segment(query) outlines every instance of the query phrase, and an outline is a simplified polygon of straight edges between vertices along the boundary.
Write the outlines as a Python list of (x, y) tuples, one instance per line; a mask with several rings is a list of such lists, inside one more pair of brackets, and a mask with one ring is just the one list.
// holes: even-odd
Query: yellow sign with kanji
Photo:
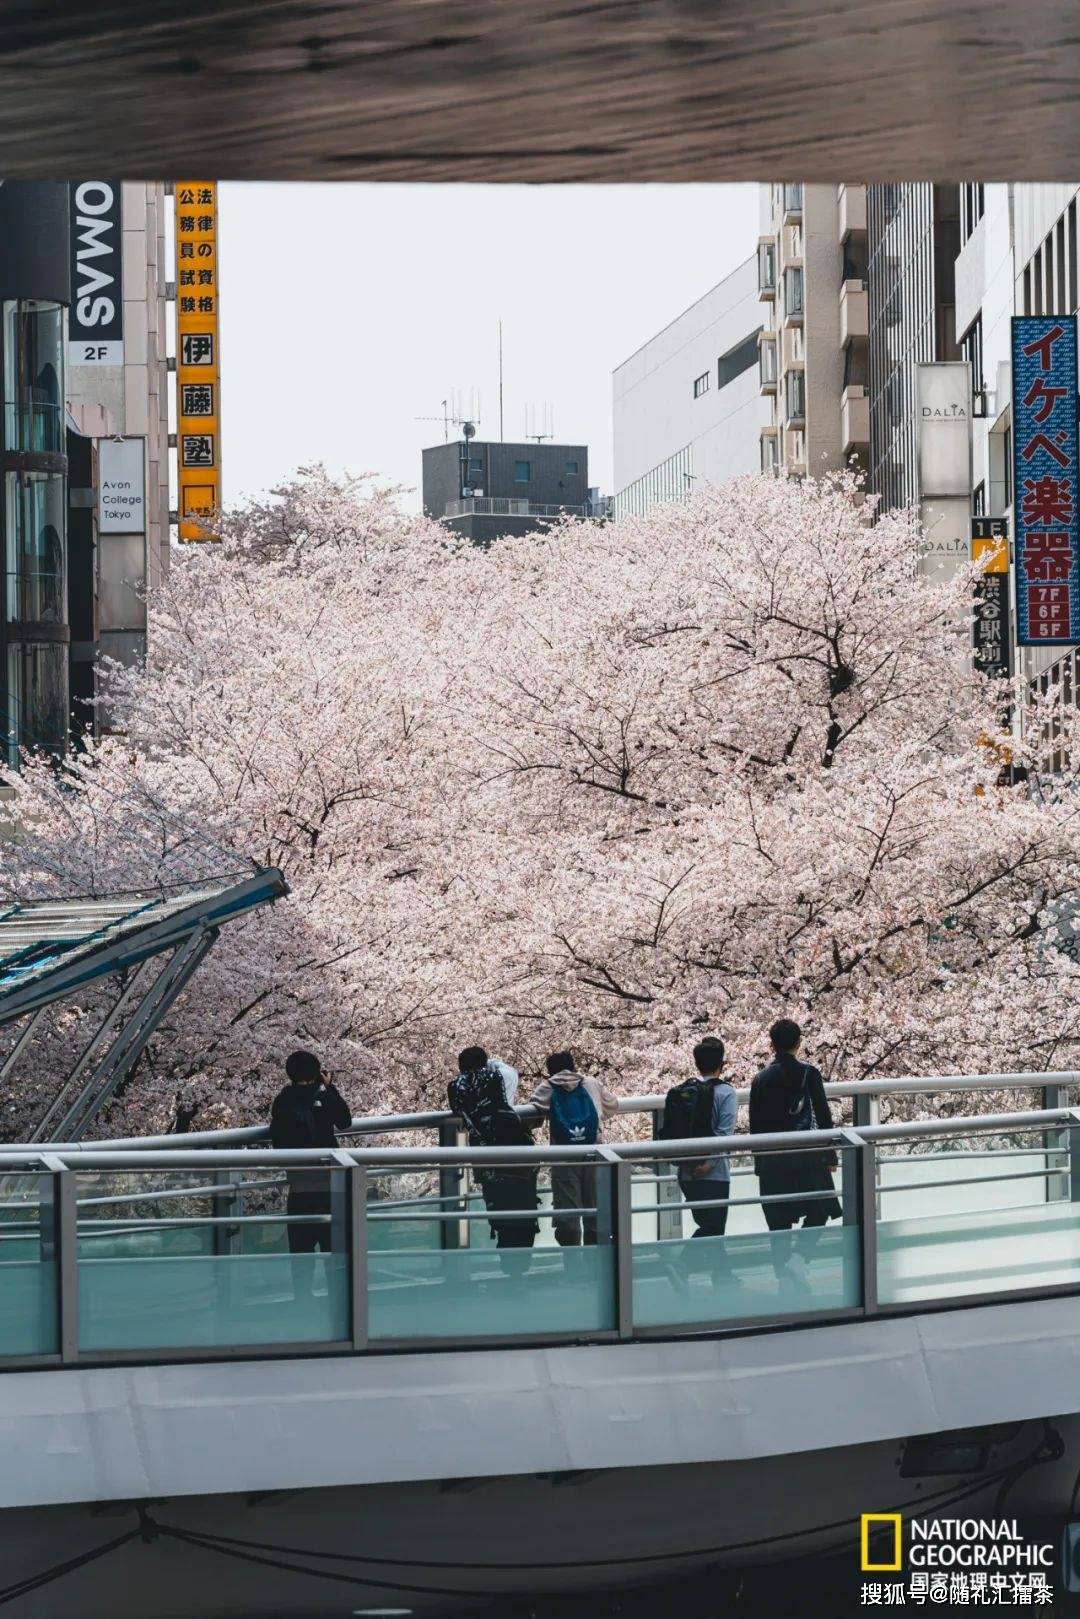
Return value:
[(216, 538), (212, 524), (221, 504), (221, 433), (218, 218), (216, 181), (175, 181), (176, 299), (177, 328), (176, 393), (179, 539), (194, 541)]

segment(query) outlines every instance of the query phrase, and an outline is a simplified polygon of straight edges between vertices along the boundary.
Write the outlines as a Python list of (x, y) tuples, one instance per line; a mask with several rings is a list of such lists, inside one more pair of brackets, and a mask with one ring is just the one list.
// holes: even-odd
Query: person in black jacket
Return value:
[[(279, 1092), (271, 1106), (270, 1137), (274, 1148), (314, 1148), (333, 1149), (337, 1146), (336, 1130), (349, 1128), (352, 1113), (340, 1092), (324, 1077), (319, 1059), (312, 1053), (304, 1050), (293, 1052), (286, 1061), (286, 1074), (290, 1083)], [(287, 1170), (288, 1190), (287, 1215), (330, 1215), (330, 1171), (300, 1167)], [(289, 1249), (292, 1254), (312, 1254), (318, 1249), (330, 1253), (333, 1240), (329, 1221), (296, 1222), (290, 1218), (288, 1229)]]
[[(834, 1128), (820, 1072), (797, 1056), (803, 1033), (794, 1021), (784, 1018), (774, 1023), (768, 1032), (775, 1058), (752, 1080), (749, 1109), (750, 1134), (788, 1133), (805, 1129), (830, 1129)], [(788, 1233), (801, 1222), (804, 1230), (819, 1228), (842, 1214), (831, 1174), (836, 1164), (835, 1152), (756, 1153), (754, 1163), (762, 1197), (828, 1192), (833, 1196), (763, 1203), (766, 1222), (771, 1233)], [(779, 1279), (806, 1288), (806, 1279), (792, 1271), (792, 1238), (773, 1236), (773, 1264)], [(816, 1240), (816, 1233), (804, 1246), (809, 1253)]]

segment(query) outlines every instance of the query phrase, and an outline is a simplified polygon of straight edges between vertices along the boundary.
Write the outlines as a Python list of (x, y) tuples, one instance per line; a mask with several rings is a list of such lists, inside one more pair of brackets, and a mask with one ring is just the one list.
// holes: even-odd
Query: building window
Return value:
[(768, 339), (760, 344), (759, 369), (759, 382), (762, 387), (775, 387), (777, 380), (777, 348), (775, 339)]
[(574, 477), (579, 475), (579, 462), (576, 460), (567, 460), (564, 465), (564, 477)]
[(985, 483), (980, 481), (973, 493), (972, 511), (974, 516), (979, 517), (986, 515), (986, 496)]
[(985, 393), (985, 381), (984, 374), (982, 316), (981, 312), (960, 344), (963, 356), (971, 368), (972, 388), (978, 406), (980, 397)]
[(734, 346), (717, 360), (718, 388), (722, 388), (755, 365), (758, 358), (758, 328), (749, 336)]
[(759, 243), (758, 254), (758, 276), (759, 290), (761, 294), (772, 296), (776, 289), (776, 255), (775, 244), (771, 242)]
[(529, 460), (515, 460), (515, 482), (520, 483), (529, 483), (531, 476), (531, 464)]
[(482, 476), (483, 472), (483, 459), (480, 457), (468, 457), (468, 473), (471, 480)]
[(776, 434), (762, 434), (760, 442), (761, 450), (761, 469), (763, 473), (772, 473), (777, 470), (779, 463), (779, 448)]
[(985, 210), (985, 185), (972, 183), (960, 185), (961, 222), (961, 245), (965, 244), (974, 232), (982, 218)]
[(803, 421), (805, 417), (805, 372), (800, 370), (790, 370), (786, 373), (787, 415), (789, 421)]
[(9, 764), (17, 766), (20, 746), (62, 755), (65, 749), (68, 724), (68, 647), (62, 643), (28, 643), (9, 645), (7, 663), (7, 727), (6, 750)]
[(693, 397), (696, 398), (700, 397), (706, 393), (710, 386), (711, 375), (708, 371), (698, 376), (694, 381), (693, 386)]
[(783, 187), (783, 209), (785, 217), (793, 215), (801, 215), (803, 207), (803, 183), (785, 183)]
[(803, 301), (804, 285), (803, 268), (790, 266), (785, 270), (784, 287), (784, 308), (786, 317), (802, 319), (804, 305)]
[(4, 447), (10, 451), (63, 454), (65, 449), (64, 428), (64, 340), (63, 311), (60, 305), (30, 300), (4, 302), (2, 340), (3, 354)]
[(6, 588), (6, 615), (8, 623), (33, 624), (66, 624), (65, 511), (66, 503), (65, 480), (62, 474), (37, 472), (5, 473)]

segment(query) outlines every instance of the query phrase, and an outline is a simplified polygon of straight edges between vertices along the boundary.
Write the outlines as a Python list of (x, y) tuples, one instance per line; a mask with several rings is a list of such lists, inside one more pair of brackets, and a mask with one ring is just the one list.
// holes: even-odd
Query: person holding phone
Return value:
[[(780, 1282), (804, 1292), (811, 1290), (804, 1268), (816, 1245), (821, 1226), (843, 1214), (831, 1176), (837, 1165), (835, 1150), (756, 1153), (754, 1163), (762, 1198), (783, 1198), (762, 1203), (770, 1234), (774, 1269)], [(770, 1026), (769, 1035), (774, 1060), (756, 1075), (750, 1088), (749, 1127), (751, 1135), (834, 1129), (820, 1071), (798, 1056), (803, 1032), (795, 1021), (783, 1017)], [(801, 1224), (806, 1236), (795, 1250), (790, 1232)], [(798, 1193), (833, 1194), (799, 1199)], [(802, 1268), (793, 1267), (793, 1258), (802, 1258)]]
[[(271, 1107), (270, 1134), (274, 1149), (297, 1148), (334, 1149), (337, 1144), (336, 1131), (350, 1126), (351, 1114), (348, 1104), (323, 1072), (318, 1056), (302, 1049), (290, 1054), (284, 1066), (289, 1083), (278, 1093)], [(329, 1220), (295, 1220), (294, 1216), (330, 1215), (330, 1170), (301, 1167), (285, 1171), (288, 1184), (288, 1245), (292, 1254), (312, 1254), (318, 1249), (331, 1252), (332, 1234)]]

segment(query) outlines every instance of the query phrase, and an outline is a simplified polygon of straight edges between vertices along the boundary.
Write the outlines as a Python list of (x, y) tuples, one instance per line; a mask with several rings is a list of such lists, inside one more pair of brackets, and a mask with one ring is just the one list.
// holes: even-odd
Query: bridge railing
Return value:
[[(344, 1147), (332, 1152), (279, 1152), (255, 1144), (208, 1148), (174, 1138), (168, 1147), (5, 1148), (0, 1206), (0, 1368), (281, 1355), (347, 1354), (759, 1331), (1080, 1290), (1080, 1110), (1056, 1108), (704, 1141), (636, 1141), (580, 1148)], [(464, 1170), (474, 1178), (453, 1198), (444, 1187)]]
[[(851, 1103), (852, 1122), (856, 1127), (879, 1123), (881, 1099), (995, 1091), (1031, 1092), (1045, 1109), (1067, 1105), (1072, 1091), (1080, 1088), (1080, 1071), (1035, 1072), (967, 1075), (927, 1075), (825, 1083), (826, 1098)], [(256, 1145), (270, 1140), (268, 1124), (208, 1131), (120, 1138), (96, 1141), (34, 1143), (42, 1149), (72, 1153), (106, 1148), (152, 1150), (174, 1148), (181, 1139), (186, 1147), (226, 1147)], [(355, 1115), (345, 1135), (361, 1137), (435, 1132), (442, 1146), (456, 1145), (462, 1123), (447, 1108), (390, 1114)], [(620, 1098), (619, 1115), (649, 1115), (656, 1136), (663, 1117), (665, 1095), (655, 1094)], [(513, 1109), (524, 1120), (541, 1118), (538, 1108), (522, 1103)], [(750, 1088), (735, 1087), (740, 1110), (749, 1103)], [(0, 1142), (0, 1168), (4, 1156), (20, 1150), (20, 1145)]]

